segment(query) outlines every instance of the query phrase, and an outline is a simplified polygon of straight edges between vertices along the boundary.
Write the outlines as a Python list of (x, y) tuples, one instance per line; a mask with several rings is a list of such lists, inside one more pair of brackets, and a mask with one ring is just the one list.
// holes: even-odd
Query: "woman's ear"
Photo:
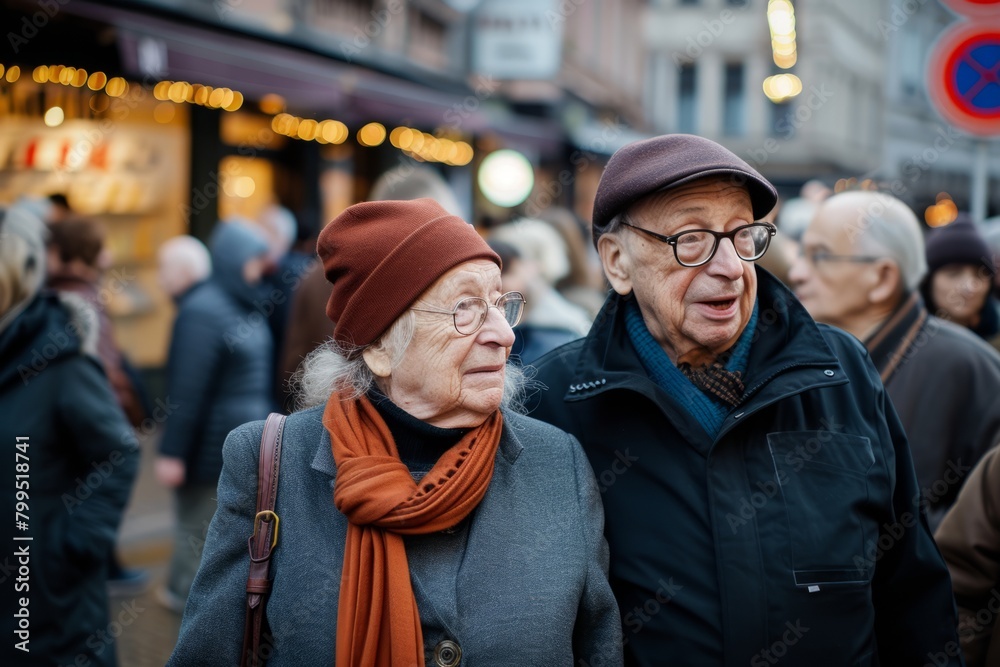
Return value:
[(630, 257), (628, 251), (623, 244), (622, 238), (617, 233), (606, 233), (598, 238), (598, 250), (605, 273), (611, 285), (616, 292), (624, 296), (632, 292)]
[(380, 346), (368, 346), (363, 351), (362, 356), (367, 366), (376, 377), (383, 378), (389, 377), (391, 373), (391, 360), (387, 351)]

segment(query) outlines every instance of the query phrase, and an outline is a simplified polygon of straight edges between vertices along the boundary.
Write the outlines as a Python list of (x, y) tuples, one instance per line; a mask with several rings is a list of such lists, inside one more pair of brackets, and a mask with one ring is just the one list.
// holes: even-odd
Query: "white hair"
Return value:
[(0, 331), (22, 311), (41, 288), (46, 276), (45, 266), (47, 229), (43, 221), (28, 208), (16, 204), (5, 211), (0, 207)]
[(567, 246), (560, 233), (550, 223), (537, 219), (524, 218), (498, 226), (490, 232), (489, 237), (508, 244), (517, 249), (522, 258), (534, 262), (546, 283), (553, 286), (570, 272), (570, 266)]
[(406, 162), (383, 173), (373, 185), (368, 198), (371, 201), (400, 200), (412, 200), (422, 198), (431, 198), (453, 215), (462, 217), (462, 208), (452, 188), (442, 176), (428, 166)]
[[(292, 384), (300, 387), (296, 400), (297, 409), (304, 409), (324, 404), (334, 392), (343, 392), (347, 398), (356, 398), (365, 394), (375, 386), (375, 377), (362, 356), (367, 347), (384, 350), (389, 353), (392, 368), (397, 367), (402, 360), (415, 332), (415, 319), (412, 311), (408, 310), (376, 341), (368, 346), (353, 346), (341, 344), (331, 339), (311, 352), (304, 360), (292, 379)], [(507, 363), (505, 375), (505, 384), (501, 401), (501, 408), (518, 412), (523, 412), (525, 374), (521, 368)]]
[(837, 204), (856, 210), (859, 215), (849, 223), (858, 227), (848, 230), (849, 236), (861, 253), (886, 256), (894, 261), (899, 268), (902, 280), (907, 290), (916, 290), (927, 271), (923, 232), (916, 216), (906, 204), (890, 194), (870, 191), (850, 191), (831, 196), (822, 206)]
[(210, 253), (204, 243), (194, 237), (186, 235), (180, 235), (172, 238), (163, 243), (158, 251), (158, 260), (161, 267), (166, 271), (179, 273), (183, 275), (186, 283), (190, 285), (207, 279), (211, 273), (212, 265)]
[(272, 205), (265, 208), (258, 217), (258, 225), (263, 231), (270, 249), (269, 256), (276, 261), (285, 256), (291, 247), (297, 236), (297, 222), (293, 213), (288, 209), (279, 205)]

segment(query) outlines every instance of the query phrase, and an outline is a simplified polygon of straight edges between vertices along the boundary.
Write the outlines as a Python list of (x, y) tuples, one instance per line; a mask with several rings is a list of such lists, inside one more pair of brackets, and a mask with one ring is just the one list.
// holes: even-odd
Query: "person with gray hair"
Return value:
[(179, 235), (168, 240), (161, 245), (158, 251), (158, 280), (160, 285), (171, 298), (178, 300), (193, 287), (207, 279), (211, 275), (212, 267), (210, 254), (203, 242), (193, 236)]
[(0, 631), (6, 638), (0, 651), (0, 665), (53, 665), (86, 664), (107, 667), (116, 665), (114, 639), (109, 634), (108, 572), (109, 558), (138, 467), (139, 447), (97, 356), (98, 320), (93, 308), (79, 295), (42, 290), (46, 273), (46, 228), (33, 212), (16, 206), (0, 211), (0, 371), (0, 440), (6, 449), (0, 467), (3, 481), (0, 507), (7, 518), (1, 560), (9, 571), (0, 580)]
[(918, 289), (927, 268), (922, 230), (915, 215), (903, 202), (887, 194), (853, 190), (833, 196), (823, 203), (802, 237), (802, 249), (789, 274), (797, 297), (816, 320), (837, 326), (859, 338), (868, 349), (907, 434), (928, 521), (933, 531), (957, 496), (966, 476), (982, 455), (1000, 441), (1000, 355), (970, 331), (929, 314)]

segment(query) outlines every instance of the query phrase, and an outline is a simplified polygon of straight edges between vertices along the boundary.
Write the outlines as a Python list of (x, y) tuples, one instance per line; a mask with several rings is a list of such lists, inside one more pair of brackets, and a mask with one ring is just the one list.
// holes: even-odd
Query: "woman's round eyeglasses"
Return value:
[(702, 229), (688, 230), (667, 237), (622, 220), (621, 224), (641, 232), (661, 242), (669, 244), (673, 247), (676, 260), (683, 266), (691, 268), (701, 266), (709, 262), (715, 255), (721, 239), (726, 238), (730, 239), (739, 257), (745, 261), (755, 261), (764, 255), (768, 248), (771, 239), (777, 231), (773, 225), (759, 222), (743, 225), (725, 233)]
[(525, 303), (525, 299), (521, 293), (513, 291), (501, 295), (494, 304), (490, 304), (486, 299), (479, 297), (470, 297), (460, 300), (452, 310), (410, 307), (417, 311), (452, 315), (455, 328), (462, 335), (471, 335), (477, 332), (483, 325), (487, 318), (491, 307), (497, 308), (508, 323), (512, 328), (518, 324), (522, 315)]

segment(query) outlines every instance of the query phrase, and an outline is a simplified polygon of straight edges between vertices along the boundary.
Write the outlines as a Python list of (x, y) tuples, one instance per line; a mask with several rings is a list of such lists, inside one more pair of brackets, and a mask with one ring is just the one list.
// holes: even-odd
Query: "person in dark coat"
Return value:
[(0, 368), (0, 439), (5, 449), (0, 469), (5, 526), (0, 597), (3, 601), (0, 659), (2, 665), (91, 665), (115, 667), (116, 659), (106, 586), (109, 558), (138, 467), (139, 451), (135, 436), (116, 400), (97, 355), (97, 315), (81, 296), (40, 291), (45, 275), (44, 223), (30, 214), (14, 207), (0, 211)]
[(949, 575), (927, 528), (905, 436), (876, 371), (857, 339), (834, 328), (816, 324), (779, 280), (753, 264), (767, 250), (774, 228), (759, 221), (775, 206), (776, 190), (759, 173), (721, 145), (693, 135), (667, 135), (628, 144), (612, 156), (599, 183), (594, 206), (594, 238), (613, 291), (587, 337), (559, 348), (535, 363), (543, 386), (532, 414), (579, 437), (602, 488), (611, 554), (611, 580), (623, 618), (626, 665), (830, 665), (960, 665)]
[(920, 291), (929, 312), (969, 329), (996, 348), (1000, 346), (1000, 303), (993, 295), (993, 286), (997, 268), (994, 264), (994, 253), (969, 216), (963, 212), (954, 222), (932, 231), (926, 240), (927, 273), (920, 285)]
[[(559, 667), (621, 664), (620, 617), (607, 578), (607, 545), (602, 535), (603, 516), (594, 476), (577, 441), (566, 433), (512, 411), (519, 372), (506, 363), (524, 302), (520, 293), (502, 293), (499, 261), (474, 228), (427, 197), (418, 200), (366, 202), (348, 208), (324, 228), (317, 241), (324, 272), (333, 285), (325, 311), (334, 325), (333, 341), (308, 356), (303, 381), (306, 409), (292, 414), (284, 424), (275, 510), (280, 531), (270, 564), (273, 578), (261, 651), (270, 667), (321, 665), (379, 666), (540, 665)], [(236, 429), (226, 442), (218, 510), (212, 522), (202, 564), (189, 597), (171, 667), (237, 664), (240, 660), (250, 566), (247, 544), (254, 527), (262, 421)]]
[(981, 456), (1000, 440), (1000, 354), (966, 328), (933, 316), (920, 298), (919, 285), (926, 272), (925, 249), (919, 222), (909, 207), (891, 195), (860, 191), (837, 194), (824, 202), (802, 237), (803, 252), (789, 272), (796, 294), (815, 319), (838, 327), (859, 338), (868, 350), (907, 434), (923, 504), (932, 532), (958, 494), (966, 477)]
[(180, 300), (168, 354), (167, 373), (167, 401), (174, 410), (167, 417), (156, 463), (156, 474), (161, 483), (175, 490), (178, 526), (167, 586), (159, 591), (160, 601), (180, 614), (199, 563), (207, 527), (216, 508), (216, 490), (222, 465), (222, 447), (228, 433), (242, 423), (266, 417), (271, 407), (272, 374), (271, 369), (272, 337), (264, 315), (254, 307), (261, 302), (260, 284), (267, 259), (267, 245), (262, 235), (249, 222), (219, 222), (209, 243), (213, 267), (210, 279), (186, 292)]

